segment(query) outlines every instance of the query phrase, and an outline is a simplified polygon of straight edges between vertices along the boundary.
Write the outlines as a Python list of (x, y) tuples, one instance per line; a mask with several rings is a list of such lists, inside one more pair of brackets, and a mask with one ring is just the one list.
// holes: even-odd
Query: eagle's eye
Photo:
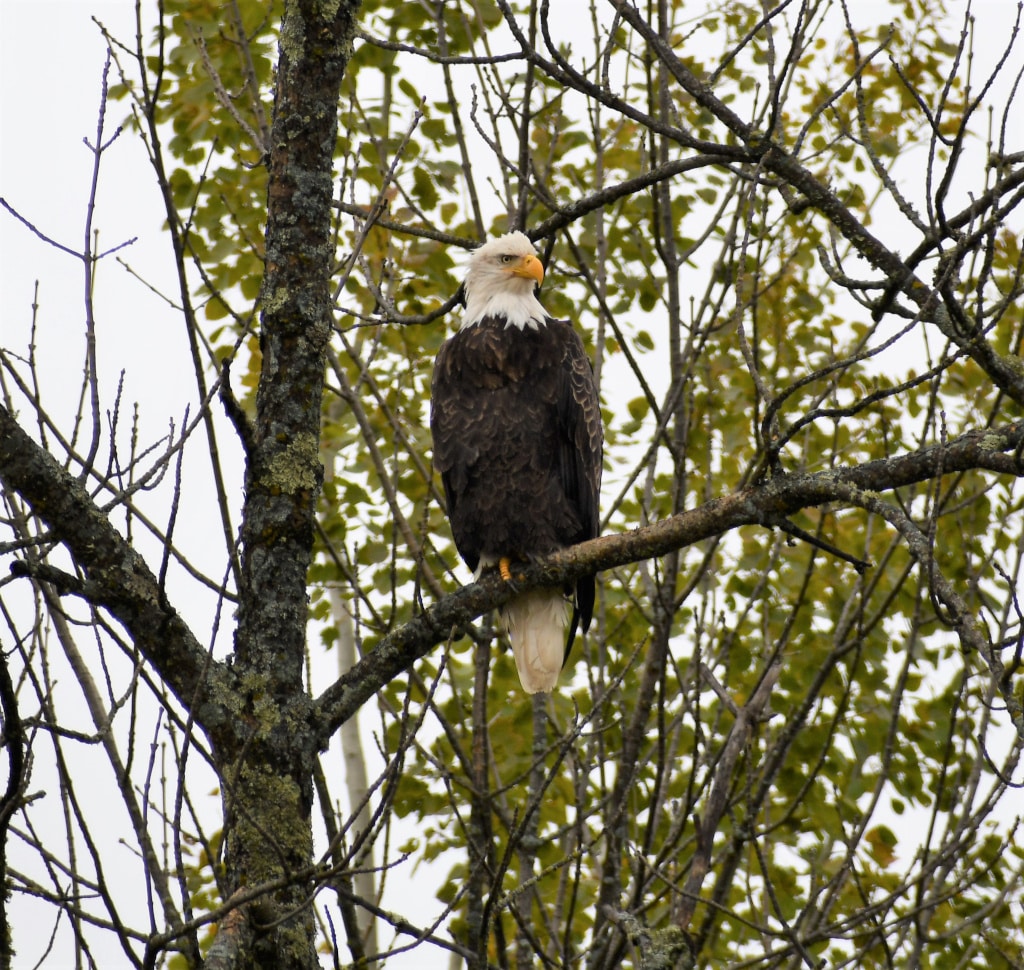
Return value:
[(501, 263), (506, 264), (513, 262), (515, 257), (509, 254), (504, 254), (500, 256)]

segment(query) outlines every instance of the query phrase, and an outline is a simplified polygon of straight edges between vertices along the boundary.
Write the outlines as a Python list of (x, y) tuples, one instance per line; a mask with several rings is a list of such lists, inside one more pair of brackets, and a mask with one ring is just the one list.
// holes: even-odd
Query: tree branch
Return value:
[(516, 593), (542, 586), (555, 586), (585, 575), (659, 556), (745, 525), (771, 525), (783, 516), (836, 501), (849, 505), (849, 486), (868, 492), (886, 491), (944, 474), (980, 469), (1018, 476), (1024, 475), (1024, 464), (1018, 451), (1024, 448), (1024, 421), (999, 429), (971, 431), (952, 441), (894, 457), (814, 474), (781, 475), (765, 484), (743, 489), (640, 529), (602, 537), (559, 551), (517, 572), (514, 584), (504, 582), (495, 571), (449, 595), (386, 637), (316, 700), (318, 744), (325, 747), (336, 729), (395, 676), (442, 642), (457, 638), (476, 617), (507, 602)]
[(0, 474), (4, 487), (20, 495), (51, 531), (52, 537), (65, 545), (88, 581), (75, 591), (97, 606), (105, 608), (119, 621), (184, 706), (194, 713), (195, 720), (209, 733), (228, 723), (227, 707), (221, 702), (221, 692), (232, 683), (226, 667), (212, 660), (178, 613), (166, 601), (157, 579), (143, 559), (115, 529), (78, 480), (58, 465), (54, 458), (28, 437), (7, 409), (0, 404)]

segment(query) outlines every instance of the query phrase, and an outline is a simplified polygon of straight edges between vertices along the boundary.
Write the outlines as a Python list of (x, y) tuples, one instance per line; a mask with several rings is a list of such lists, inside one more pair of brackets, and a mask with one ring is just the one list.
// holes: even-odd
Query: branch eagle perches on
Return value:
[[(513, 591), (498, 575), (487, 576), (447, 597), (381, 640), (373, 650), (319, 697), (317, 704), (326, 738), (376, 691), (438, 643), (467, 628), (475, 618), (507, 601), (514, 593), (541, 586), (555, 586), (585, 575), (659, 556), (742, 526), (766, 524), (804, 509), (834, 503), (847, 507), (865, 504), (858, 498), (928, 480), (938, 473), (948, 474), (976, 469), (1019, 477), (1023, 475), (1024, 421), (1003, 428), (970, 432), (944, 445), (935, 445), (888, 459), (810, 475), (784, 475), (709, 502), (697, 508), (631, 532), (607, 535), (553, 554), (518, 573)], [(1019, 734), (1024, 738), (1024, 722), (1019, 703), (1002, 689)]]
[[(859, 505), (882, 514), (878, 493), (927, 480), (938, 473), (949, 474), (975, 469), (1019, 477), (1024, 475), (1024, 421), (1003, 428), (969, 432), (952, 441), (891, 458), (810, 475), (785, 475), (709, 502), (697, 508), (631, 532), (607, 535), (553, 554), (523, 570), (510, 585), (494, 574), (454, 592), (381, 640), (374, 649), (321, 695), (315, 705), (317, 744), (324, 749), (335, 731), (373, 694), (434, 647), (467, 628), (476, 618), (508, 601), (514, 593), (543, 586), (556, 586), (591, 572), (602, 571), (662, 555), (742, 526), (765, 525), (804, 509), (834, 503), (847, 507)], [(6, 486), (20, 493), (58, 539), (66, 544), (87, 576), (90, 603), (108, 610), (124, 626), (207, 731), (216, 729), (222, 715), (211, 703), (219, 682), (231, 677), (226, 666), (210, 658), (180, 617), (162, 604), (156, 579), (72, 477), (22, 431), (7, 411), (0, 406), (0, 474)], [(1020, 736), (1024, 739), (1024, 714), (1007, 683), (1000, 689)], [(93, 557), (96, 549), (107, 550), (99, 561)], [(990, 646), (985, 660), (997, 657)]]

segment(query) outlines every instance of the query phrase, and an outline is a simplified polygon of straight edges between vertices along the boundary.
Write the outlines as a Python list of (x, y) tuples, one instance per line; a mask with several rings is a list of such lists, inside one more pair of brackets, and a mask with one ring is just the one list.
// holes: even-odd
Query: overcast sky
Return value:
[[(106, 45), (92, 16), (129, 41), (134, 35), (134, 4), (129, 0), (0, 0), (0, 195), (41, 232), (76, 252), (82, 250), (93, 158), (83, 139), (95, 141)], [(30, 321), (34, 282), (40, 282), (38, 320), (47, 374), (56, 388), (76, 387), (81, 370), (84, 273), (81, 261), (46, 244), (4, 211), (0, 216), (0, 332), (5, 347), (22, 348)], [(101, 250), (137, 237), (120, 255), (147, 277), (168, 282), (173, 279), (155, 179), (138, 142), (125, 135), (105, 153), (99, 179), (98, 204), (94, 222)], [(101, 345), (101, 372), (114, 380), (121, 369), (150, 349), (173, 320), (165, 305), (109, 257), (97, 269), (98, 323), (101, 334), (119, 334)], [(146, 375), (129, 374), (129, 399), (145, 398), (173, 387), (166, 357)], [(108, 138), (126, 112), (126, 102), (117, 102), (108, 109)], [(66, 342), (45, 340), (46, 334), (66, 336)], [(172, 341), (163, 340), (164, 352)]]

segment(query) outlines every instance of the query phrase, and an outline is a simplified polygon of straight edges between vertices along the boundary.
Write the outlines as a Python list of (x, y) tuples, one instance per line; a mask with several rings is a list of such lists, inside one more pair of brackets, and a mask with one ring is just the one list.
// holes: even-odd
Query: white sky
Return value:
[[(77, 0), (0, 0), (0, 194), (43, 232), (72, 249), (81, 250), (93, 157), (82, 139), (95, 140), (105, 46), (91, 13), (129, 41), (134, 35), (133, 2)], [(79, 374), (83, 279), (80, 263), (48, 246), (5, 213), (0, 223), (0, 321), (5, 345), (11, 346), (14, 326), (21, 328), (29, 317), (35, 279), (40, 281), (40, 326), (66, 332), (73, 342), (64, 361), (73, 380)], [(138, 142), (125, 135), (106, 154), (100, 176), (97, 216), (101, 250), (138, 235), (139, 241), (120, 255), (149, 274), (159, 266), (167, 277), (168, 240), (161, 232), (161, 214), (155, 179)], [(99, 288), (103, 328), (118, 331), (118, 341), (104, 342), (102, 365), (112, 374), (136, 359), (137, 343), (144, 348), (159, 338), (158, 300), (141, 297), (146, 290), (138, 283), (113, 299), (113, 285), (125, 279), (125, 271), (109, 258), (100, 265)], [(117, 102), (108, 112), (109, 132), (126, 112), (126, 102)], [(170, 376), (166, 367), (154, 367), (146, 378), (158, 381)]]

